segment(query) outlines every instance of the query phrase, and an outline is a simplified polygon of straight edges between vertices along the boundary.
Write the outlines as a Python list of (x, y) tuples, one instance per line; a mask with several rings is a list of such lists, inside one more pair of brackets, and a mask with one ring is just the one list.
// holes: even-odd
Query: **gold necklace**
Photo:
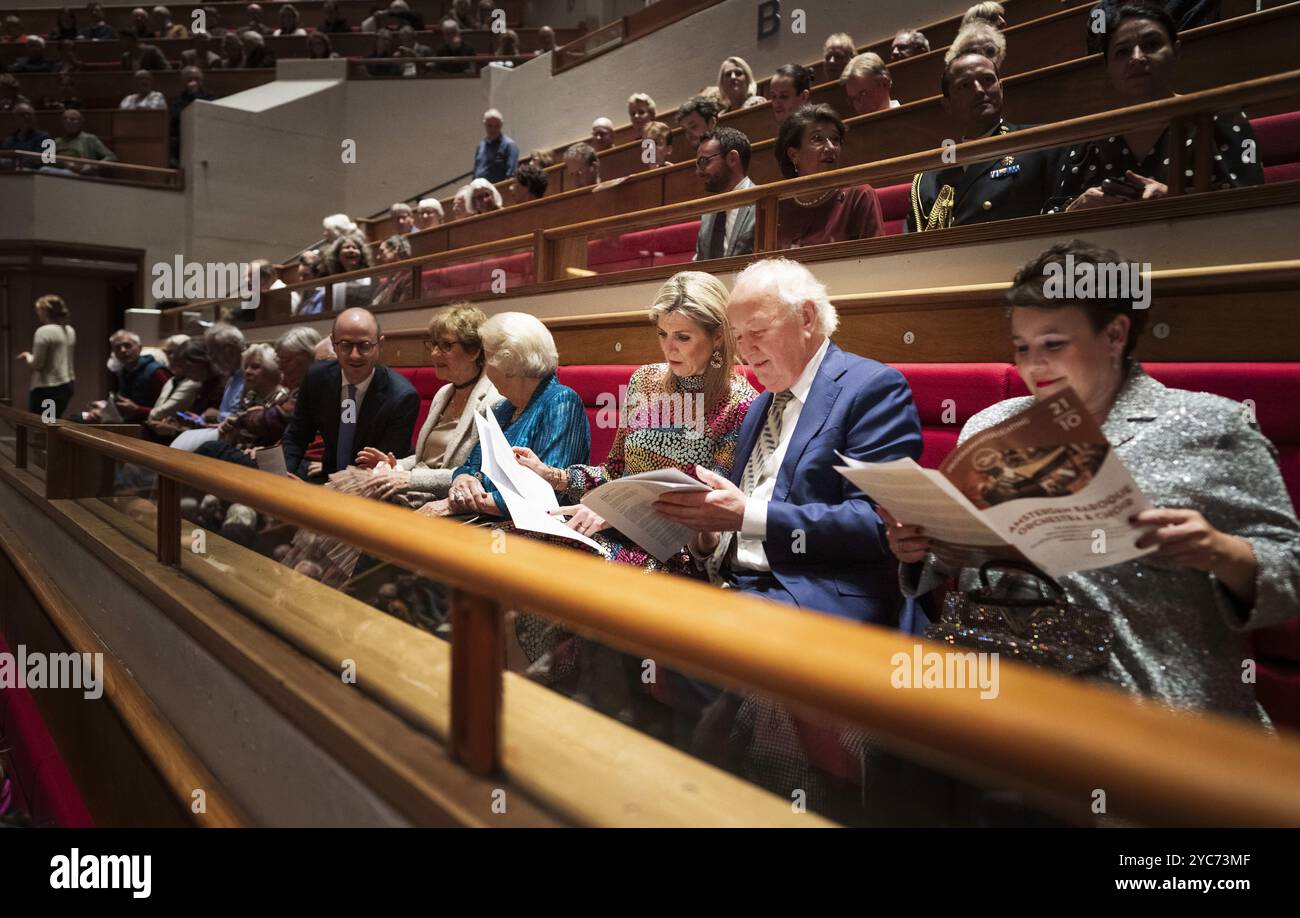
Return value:
[(810, 208), (817, 206), (823, 202), (838, 191), (838, 189), (833, 188), (826, 191), (813, 201), (805, 201), (800, 199), (797, 195), (793, 197), (794, 202), (801, 206)]

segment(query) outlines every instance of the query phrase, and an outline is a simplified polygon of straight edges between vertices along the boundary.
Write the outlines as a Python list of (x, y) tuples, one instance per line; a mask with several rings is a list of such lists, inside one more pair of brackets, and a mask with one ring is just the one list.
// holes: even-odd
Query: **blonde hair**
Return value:
[(671, 128), (665, 123), (658, 121), (652, 121), (647, 124), (644, 131), (644, 137), (655, 141), (662, 140), (668, 141), (671, 137)]
[[(729, 294), (725, 285), (711, 274), (699, 271), (683, 271), (674, 275), (660, 288), (648, 313), (651, 324), (657, 326), (661, 318), (676, 312), (698, 325), (711, 337), (722, 331), (715, 348), (719, 360), (709, 362), (706, 368), (704, 389), (706, 408), (710, 408), (729, 396), (732, 375), (735, 371), (735, 347), (726, 309)], [(670, 368), (667, 380), (668, 391), (673, 389), (673, 375)], [(714, 367), (712, 362), (720, 362), (720, 366)]]
[[(1007, 42), (1003, 33), (985, 20), (974, 20), (960, 28), (957, 35), (944, 56), (945, 67), (958, 57), (968, 53), (977, 53), (987, 57), (994, 63), (996, 69), (1000, 72), (1006, 54)], [(993, 54), (985, 54), (985, 48), (993, 48)]]
[(864, 52), (853, 57), (846, 65), (839, 78), (840, 83), (847, 83), (849, 79), (869, 76), (891, 80), (887, 67), (881, 57), (873, 52)]
[(733, 65), (741, 69), (745, 74), (748, 80), (747, 97), (757, 96), (757, 85), (752, 70), (745, 60), (737, 56), (732, 56), (725, 59), (720, 66), (717, 81), (717, 85), (723, 101), (727, 105), (726, 95), (721, 92), (725, 71), (729, 69), (729, 65)]
[(832, 34), (828, 36), (823, 45), (823, 53), (832, 46), (847, 46), (852, 51), (857, 48), (851, 36), (843, 32)]
[(1001, 3), (995, 2), (980, 2), (970, 7), (963, 16), (960, 26), (963, 27), (974, 21), (983, 21), (993, 24), (999, 16), (1005, 19), (1005, 10)]
[(647, 93), (637, 92), (630, 96), (627, 103), (629, 112), (635, 104), (640, 103), (647, 105), (653, 113), (657, 113), (657, 107), (655, 101)]

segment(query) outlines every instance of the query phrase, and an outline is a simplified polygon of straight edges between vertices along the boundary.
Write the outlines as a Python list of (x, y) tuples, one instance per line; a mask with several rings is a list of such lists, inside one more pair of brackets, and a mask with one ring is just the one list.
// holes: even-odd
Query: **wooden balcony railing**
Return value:
[[(242, 503), (283, 521), (339, 539), (365, 552), (452, 586), (453, 610), (450, 747), (457, 761), (474, 773), (492, 772), (501, 762), (500, 688), (502, 680), (500, 633), (503, 609), (523, 609), (711, 681), (766, 692), (802, 708), (862, 727), (909, 755), (976, 782), (995, 781), (1022, 791), (1042, 804), (1078, 819), (1095, 787), (1106, 787), (1111, 815), (1159, 824), (1300, 825), (1300, 741), (1220, 717), (1172, 712), (1122, 693), (1011, 663), (1001, 667), (998, 699), (982, 702), (976, 692), (909, 692), (891, 686), (894, 654), (911, 654), (919, 641), (890, 630), (807, 613), (672, 576), (650, 576), (562, 548), (512, 536), (507, 556), (495, 551), (489, 532), (421, 516), (380, 502), (344, 495), (62, 421), (47, 427), (52, 458), (45, 494), (51, 500), (97, 497), (98, 471), (106, 461), (134, 463), (159, 474), (156, 552), (158, 562), (174, 566), (182, 550), (179, 486), (184, 485)], [(0, 417), (27, 424), (14, 409), (3, 408)]]
[(0, 151), (0, 172), (16, 172), (20, 174), (30, 174), (35, 170), (47, 167), (64, 171), (56, 174), (63, 176), (174, 190), (182, 190), (184, 186), (184, 170), (169, 169), (111, 161), (94, 160), (70, 156), (56, 156), (53, 162), (47, 162), (42, 155), (18, 150)]

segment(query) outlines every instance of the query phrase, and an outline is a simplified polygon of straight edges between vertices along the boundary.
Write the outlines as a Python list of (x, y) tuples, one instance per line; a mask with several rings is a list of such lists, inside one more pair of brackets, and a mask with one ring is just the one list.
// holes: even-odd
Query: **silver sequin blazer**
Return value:
[[(1208, 572), (1172, 568), (1151, 557), (1057, 578), (1072, 601), (1108, 611), (1117, 636), (1105, 680), (1176, 706), (1268, 720), (1255, 699), (1253, 683), (1243, 681), (1243, 662), (1251, 657), (1248, 631), (1281, 623), (1300, 611), (1300, 524), (1278, 468), (1276, 451), (1241, 404), (1219, 396), (1165, 387), (1134, 365), (1102, 430), (1154, 507), (1197, 509), (1219, 531), (1249, 540), (1258, 563), (1255, 608), (1246, 610)], [(958, 443), (1029, 408), (1032, 396), (1001, 401), (970, 418), (961, 433)], [(932, 557), (923, 564), (904, 565), (899, 569), (905, 594), (918, 595), (939, 586), (944, 575)], [(978, 586), (977, 571), (964, 569), (958, 579), (963, 591)]]

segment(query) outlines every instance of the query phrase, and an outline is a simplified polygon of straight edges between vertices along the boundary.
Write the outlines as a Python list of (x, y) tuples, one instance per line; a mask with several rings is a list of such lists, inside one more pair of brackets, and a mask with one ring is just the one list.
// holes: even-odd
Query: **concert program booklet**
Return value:
[(484, 414), (475, 413), (474, 418), (482, 454), (482, 470), (490, 479), (502, 496), (516, 528), (576, 541), (601, 551), (599, 543), (569, 527), (559, 517), (551, 515), (548, 511), (558, 509), (559, 505), (551, 486), (538, 475), (518, 462), (493, 412), (489, 410)]
[(665, 469), (625, 476), (609, 481), (586, 494), (581, 502), (619, 531), (634, 541), (660, 562), (666, 562), (689, 541), (693, 533), (688, 527), (660, 515), (652, 506), (659, 496), (670, 491), (710, 491), (708, 486), (676, 469)]
[(874, 464), (849, 459), (836, 469), (899, 521), (924, 527), (926, 536), (944, 543), (933, 552), (949, 566), (972, 566), (994, 558), (1026, 561), (1051, 576), (1109, 566), (1151, 553), (1155, 548), (1139, 549), (1134, 544), (1147, 530), (1132, 527), (1127, 519), (1151, 506), (1075, 392), (1070, 389), (974, 436), (950, 453), (938, 470), (923, 468), (910, 459)]

